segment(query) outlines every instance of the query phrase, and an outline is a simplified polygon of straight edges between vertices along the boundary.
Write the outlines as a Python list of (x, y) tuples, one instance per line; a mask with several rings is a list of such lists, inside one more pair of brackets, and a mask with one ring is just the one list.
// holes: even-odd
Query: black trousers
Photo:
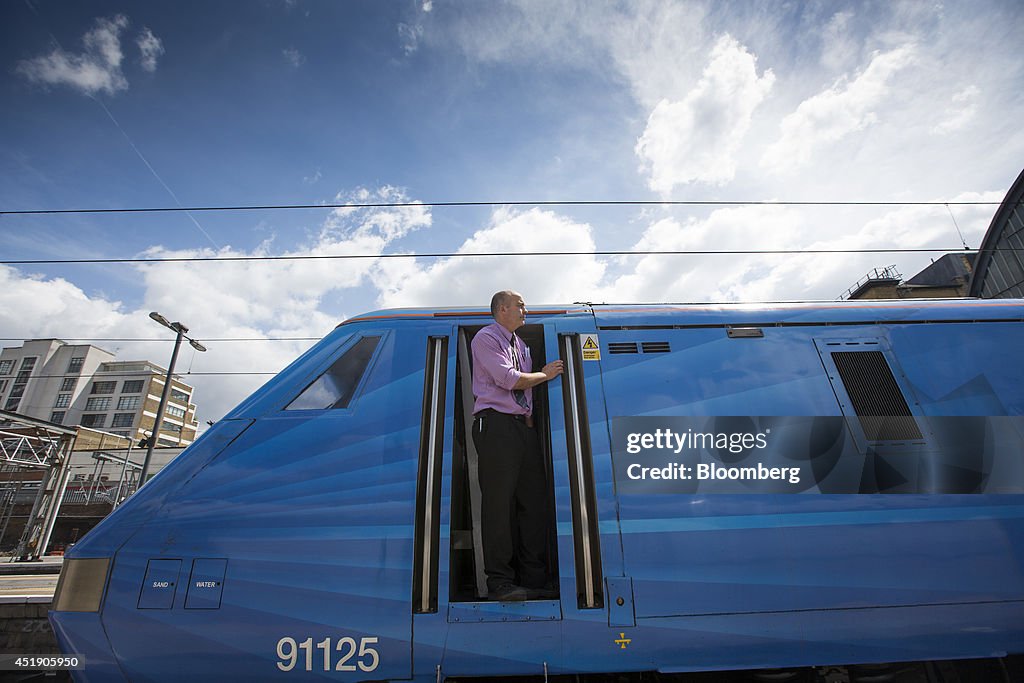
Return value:
[(538, 434), (523, 422), (511, 416), (491, 411), (483, 411), (473, 418), (473, 438), (479, 456), (478, 473), (482, 493), (481, 516), (484, 563), (489, 591), (503, 584), (516, 583), (531, 588), (541, 588), (546, 582), (546, 557), (548, 520), (545, 472)]

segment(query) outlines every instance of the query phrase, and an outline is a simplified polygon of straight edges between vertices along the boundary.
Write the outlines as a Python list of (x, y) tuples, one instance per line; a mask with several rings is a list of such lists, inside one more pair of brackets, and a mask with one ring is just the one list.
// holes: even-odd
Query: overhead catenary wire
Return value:
[[(402, 208), (428, 207), (545, 206), (861, 206), (922, 206), (945, 207), (952, 217), (950, 206), (976, 206), (1001, 205), (995, 201), (824, 201), (754, 200), (551, 200), (547, 201), (424, 201), (254, 205), (181, 206), (140, 207), (48, 209), (0, 210), (0, 216), (74, 214), (124, 214), (185, 212), (191, 217), (191, 212), (286, 210)], [(580, 256), (715, 255), (764, 255), (904, 253), (934, 253), (970, 250), (954, 217), (953, 221), (963, 247), (943, 248), (806, 249), (695, 250), (635, 250), (499, 252), (475, 253), (453, 252), (384, 254), (327, 254), (239, 255), (42, 259), (16, 259), (0, 260), (1, 265), (131, 264), (164, 263), (325, 260), (409, 258), (460, 258), (526, 256)]]
[[(1, 265), (56, 265), (79, 264), (148, 264), (171, 263), (301, 261), (326, 260), (393, 259), (454, 258), (604, 256), (759, 255), (879, 254), (910, 253), (944, 253), (965, 251), (964, 247), (908, 248), (824, 249), (769, 249), (721, 250), (709, 249), (670, 250), (607, 250), (583, 251), (469, 252), (383, 253), (379, 254), (325, 254), (247, 255), (213, 256), (114, 258), (26, 259), (0, 260)], [(1000, 248), (996, 251), (1024, 251), (1016, 248)]]
[[(123, 342), (127, 343), (146, 342), (152, 342), (169, 343), (168, 339), (156, 338), (103, 337), (59, 336), (61, 335), (41, 337), (46, 339), (57, 338), (66, 342), (83, 341), (88, 342)], [(310, 341), (318, 341), (323, 337), (243, 337), (221, 338), (204, 338), (200, 341), (204, 343), (233, 342), (258, 342), (262, 341), (273, 342)], [(13, 341), (24, 341), (27, 337), (0, 337), (0, 342)]]
[(502, 201), (480, 200), (476, 201), (431, 201), (331, 203), (303, 204), (238, 205), (139, 207), (48, 209), (24, 209), (18, 210), (0, 209), (0, 215), (31, 215), (149, 213), (255, 211), (346, 209), (401, 208), (485, 207), (495, 206), (530, 207), (553, 206), (863, 206), (999, 206), (1002, 202), (996, 201), (838, 201), (742, 200), (582, 200)]
[[(195, 371), (181, 372), (175, 371), (173, 374), (175, 378), (190, 376), (274, 376), (280, 374), (281, 370), (276, 371)], [(121, 372), (105, 372), (81, 377), (85, 378), (87, 382), (102, 381), (107, 378), (128, 377), (136, 377), (142, 373), (138, 371), (123, 371)], [(30, 379), (66, 379), (70, 377), (65, 374), (59, 375), (31, 375)], [(162, 382), (162, 375), (157, 378)], [(5, 376), (0, 379), (11, 379)], [(100, 395), (104, 397), (109, 395)]]

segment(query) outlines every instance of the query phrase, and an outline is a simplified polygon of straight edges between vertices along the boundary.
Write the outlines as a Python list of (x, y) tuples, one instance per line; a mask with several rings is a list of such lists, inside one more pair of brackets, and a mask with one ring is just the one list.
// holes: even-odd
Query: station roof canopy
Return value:
[(1024, 170), (1014, 182), (994, 216), (980, 248), (970, 283), (969, 296), (987, 298), (1024, 298), (1024, 203)]

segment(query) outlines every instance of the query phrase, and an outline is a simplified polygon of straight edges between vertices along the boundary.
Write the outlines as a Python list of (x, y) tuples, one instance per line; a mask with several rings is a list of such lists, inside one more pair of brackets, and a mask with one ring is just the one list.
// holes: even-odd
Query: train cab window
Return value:
[(299, 396), (286, 406), (286, 410), (322, 410), (347, 408), (359, 384), (367, 369), (381, 338), (377, 336), (361, 338), (352, 346), (319, 377), (302, 392)]

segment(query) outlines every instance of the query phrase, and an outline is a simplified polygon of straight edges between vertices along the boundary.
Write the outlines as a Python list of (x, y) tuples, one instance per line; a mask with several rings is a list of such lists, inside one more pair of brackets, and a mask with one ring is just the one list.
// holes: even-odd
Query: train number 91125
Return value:
[[(283, 637), (277, 643), (278, 668), (285, 672), (293, 670), (300, 662), (300, 657), (304, 662), (304, 671), (313, 671), (315, 663), (319, 671), (322, 664), (322, 671), (355, 671), (372, 672), (377, 668), (380, 662), (378, 651), (372, 646), (378, 642), (378, 637), (362, 637), (358, 643), (354, 638), (346, 636), (337, 639), (332, 649), (332, 638), (328, 637), (315, 643), (311, 636), (300, 642), (291, 637)], [(316, 649), (322, 652), (315, 653)]]

